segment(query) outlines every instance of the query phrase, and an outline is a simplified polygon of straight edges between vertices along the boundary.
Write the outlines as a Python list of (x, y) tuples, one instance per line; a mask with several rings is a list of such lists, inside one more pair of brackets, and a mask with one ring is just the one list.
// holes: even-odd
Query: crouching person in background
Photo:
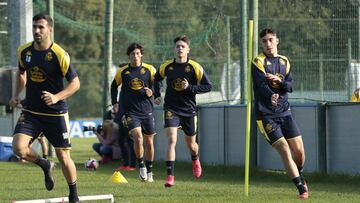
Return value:
[(95, 143), (93, 144), (93, 148), (102, 158), (100, 162), (104, 164), (116, 159), (120, 159), (121, 151), (118, 142), (118, 132), (119, 128), (117, 124), (111, 120), (105, 120), (102, 125), (102, 128), (98, 128), (95, 132), (96, 135), (100, 143)]

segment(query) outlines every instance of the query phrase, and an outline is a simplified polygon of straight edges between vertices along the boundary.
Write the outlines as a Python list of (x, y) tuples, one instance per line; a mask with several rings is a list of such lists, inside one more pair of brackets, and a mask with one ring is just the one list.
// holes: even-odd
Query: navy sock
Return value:
[(174, 163), (176, 162), (172, 161), (166, 161), (167, 173), (167, 175), (171, 175), (174, 176)]
[(137, 162), (140, 169), (141, 168), (145, 167), (144, 162), (142, 156), (141, 158), (137, 158)]
[(299, 194), (304, 194), (302, 193), (307, 192), (301, 180), (301, 177), (299, 176), (292, 179), (293, 182), (296, 186), (299, 192)]
[(68, 183), (69, 189), (69, 200), (74, 201), (79, 201), (77, 193), (77, 190), (76, 181), (72, 183)]
[(153, 162), (154, 161), (150, 161), (146, 160), (145, 164), (147, 169), (147, 173), (148, 173), (152, 172)]
[(39, 166), (45, 171), (49, 168), (50, 164), (50, 163), (47, 159), (41, 158), (39, 155), (36, 160), (35, 159), (34, 163)]
[(197, 155), (191, 155), (192, 162), (193, 161), (200, 159), (199, 158), (199, 156)]

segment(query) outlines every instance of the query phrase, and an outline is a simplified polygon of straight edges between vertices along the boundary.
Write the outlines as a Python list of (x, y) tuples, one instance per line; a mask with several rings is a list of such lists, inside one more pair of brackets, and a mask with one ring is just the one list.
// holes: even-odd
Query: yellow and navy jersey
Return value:
[[(191, 116), (195, 114), (196, 110), (196, 94), (205, 93), (211, 91), (212, 86), (208, 77), (203, 68), (200, 64), (193, 60), (189, 60), (185, 63), (176, 63), (175, 59), (167, 61), (161, 65), (155, 76), (155, 81), (162, 81), (165, 77), (167, 86), (166, 91), (164, 102), (164, 110), (171, 110), (175, 113), (179, 115), (186, 116)], [(189, 87), (184, 90), (181, 87), (181, 83), (185, 78), (189, 83)], [(160, 93), (156, 87), (155, 95), (154, 93), (155, 98), (159, 97)]]
[(19, 71), (22, 73), (26, 72), (26, 91), (25, 104), (24, 106), (27, 110), (39, 113), (54, 114), (59, 114), (66, 113), (68, 109), (67, 104), (65, 100), (61, 100), (52, 105), (47, 105), (41, 98), (43, 91), (47, 91), (53, 94), (56, 94), (64, 89), (64, 77), (68, 81), (70, 81), (77, 77), (77, 72), (71, 64), (69, 54), (57, 44), (53, 43), (49, 49), (39, 51), (34, 49), (33, 42), (31, 42), (26, 44), (19, 46), (17, 53), (19, 66)]
[(360, 102), (360, 96), (359, 98), (360, 94), (359, 96), (360, 89), (358, 87), (353, 93), (351, 97), (350, 102)]
[(146, 116), (153, 113), (153, 104), (150, 97), (147, 96), (144, 88), (146, 87), (152, 89), (154, 81), (154, 77), (156, 70), (151, 64), (142, 63), (141, 66), (133, 67), (128, 64), (119, 68), (115, 76), (111, 86), (111, 92), (112, 104), (117, 103), (117, 89), (121, 84), (121, 88), (119, 102), (119, 112), (131, 114), (139, 116)]
[[(288, 92), (293, 92), (293, 81), (290, 69), (290, 65), (289, 61), (286, 56), (279, 55), (275, 57), (268, 57), (263, 53), (255, 58), (252, 63), (252, 75), (254, 87), (255, 105), (255, 109), (257, 118), (259, 119), (263, 117), (276, 117), (290, 115), (290, 105), (288, 101)], [(270, 73), (278, 76), (283, 79), (281, 84), (271, 82), (266, 79), (266, 73)], [(274, 94), (279, 94), (278, 104), (274, 107), (271, 103), (271, 96)]]

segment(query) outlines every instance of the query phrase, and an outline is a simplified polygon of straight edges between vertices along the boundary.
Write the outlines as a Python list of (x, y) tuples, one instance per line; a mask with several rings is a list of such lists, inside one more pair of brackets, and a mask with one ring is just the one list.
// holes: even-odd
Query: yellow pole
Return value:
[(249, 20), (248, 44), (248, 64), (247, 85), (247, 105), (246, 134), (246, 138), (245, 167), (245, 196), (248, 196), (249, 188), (249, 172), (250, 152), (250, 140), (251, 122), (251, 118), (252, 92), (252, 84), (251, 86), (252, 80), (252, 73), (251, 69), (252, 57), (252, 53), (253, 33), (253, 20)]

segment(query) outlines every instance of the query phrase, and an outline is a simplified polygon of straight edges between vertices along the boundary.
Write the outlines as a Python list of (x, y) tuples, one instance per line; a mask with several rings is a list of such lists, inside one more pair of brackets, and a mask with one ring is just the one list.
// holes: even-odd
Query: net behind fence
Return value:
[[(212, 92), (204, 96), (199, 95), (199, 103), (228, 103), (235, 104), (240, 102), (241, 84), (246, 84), (246, 76), (239, 74), (248, 67), (242, 67), (241, 55), (248, 51), (240, 48), (242, 36), (241, 27), (242, 18), (241, 11), (241, 1), (237, 0), (220, 1), (212, 0), (186, 1), (174, 0), (114, 0), (113, 55), (114, 65), (127, 62), (126, 47), (133, 42), (142, 43), (145, 47), (144, 62), (152, 64), (158, 68), (161, 63), (174, 57), (173, 48), (173, 38), (182, 34), (187, 34), (191, 39), (191, 53), (190, 57), (202, 64), (212, 81), (214, 87)], [(278, 0), (271, 1), (259, 0), (259, 30), (267, 26), (274, 28), (278, 32), (280, 39), (279, 53), (288, 56), (291, 62), (296, 91), (290, 95), (291, 99), (301, 102), (324, 101), (344, 102), (348, 100), (351, 93), (360, 83), (358, 79), (359, 42), (359, 1), (344, 0), (329, 1), (300, 1)], [(70, 99), (70, 106), (77, 106), (71, 110), (73, 115), (83, 117), (96, 117), (101, 115), (101, 101), (103, 74), (105, 1), (85, 0), (54, 0), (55, 22), (55, 40), (60, 44), (71, 54), (73, 62), (79, 70), (82, 86), (80, 92)], [(8, 42), (2, 37), (0, 51), (0, 64), (6, 64), (8, 60)], [(33, 0), (34, 13), (46, 12), (46, 0)], [(0, 12), (0, 17), (6, 17), (6, 12)], [(0, 30), (4, 22), (0, 19)], [(9, 33), (1, 36), (9, 37)]]

